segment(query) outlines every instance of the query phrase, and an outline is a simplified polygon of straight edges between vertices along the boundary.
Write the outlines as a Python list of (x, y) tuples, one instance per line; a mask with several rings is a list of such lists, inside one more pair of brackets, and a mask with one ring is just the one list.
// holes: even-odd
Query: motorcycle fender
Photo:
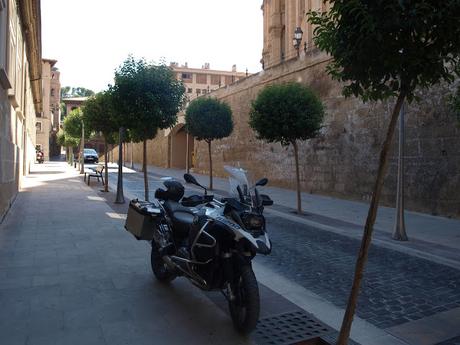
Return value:
[(271, 243), (270, 239), (268, 237), (267, 233), (265, 233), (263, 239), (257, 238), (255, 238), (251, 235), (243, 230), (242, 231), (238, 231), (238, 232), (235, 237), (237, 241), (238, 241), (244, 238), (248, 241), (254, 250), (256, 252), (260, 254), (267, 255), (271, 253), (272, 246)]
[(220, 216), (215, 219), (223, 224), (234, 233), (236, 242), (243, 239), (247, 240), (253, 248), (255, 252), (265, 255), (268, 255), (271, 251), (271, 242), (267, 234), (268, 233), (264, 233), (263, 239), (258, 238), (254, 238), (251, 234), (242, 229), (238, 224), (231, 222), (224, 217)]

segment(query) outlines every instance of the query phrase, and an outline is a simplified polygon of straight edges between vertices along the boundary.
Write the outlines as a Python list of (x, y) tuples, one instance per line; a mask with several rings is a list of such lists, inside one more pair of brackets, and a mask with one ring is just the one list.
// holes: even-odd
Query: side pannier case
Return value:
[(125, 229), (135, 236), (139, 240), (152, 240), (155, 227), (158, 223), (159, 219), (162, 215), (162, 211), (160, 207), (153, 203), (144, 201), (139, 201), (138, 199), (134, 199), (130, 201), (127, 217), (125, 224)]

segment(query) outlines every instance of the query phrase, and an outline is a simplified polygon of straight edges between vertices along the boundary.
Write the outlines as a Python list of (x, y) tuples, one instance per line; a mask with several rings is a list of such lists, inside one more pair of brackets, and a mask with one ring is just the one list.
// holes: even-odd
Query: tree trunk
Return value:
[(82, 121), (82, 130), (81, 147), (81, 155), (80, 159), (81, 163), (80, 168), (80, 174), (84, 174), (84, 153), (85, 137), (85, 133), (84, 124)]
[(213, 190), (213, 180), (212, 163), (211, 145), (211, 141), (208, 141), (208, 145), (209, 159), (209, 175), (210, 179), (209, 186), (209, 190)]
[(104, 135), (104, 172), (105, 176), (104, 187), (104, 192), (108, 192), (108, 148), (107, 139)]
[(350, 293), (346, 310), (343, 319), (338, 340), (337, 345), (347, 345), (350, 333), (352, 323), (356, 307), (360, 286), (363, 276), (364, 268), (367, 261), (369, 247), (371, 242), (373, 229), (377, 213), (378, 205), (386, 171), (388, 160), (388, 155), (391, 145), (396, 124), (401, 107), (405, 98), (405, 93), (401, 92), (398, 98), (392, 113), (387, 133), (380, 155), (379, 167), (370, 205), (359, 252), (355, 267), (354, 279)]
[(116, 199), (115, 203), (121, 204), (125, 203), (124, 195), (123, 190), (123, 175), (122, 171), (123, 169), (123, 147), (122, 142), (124, 134), (124, 128), (120, 126), (119, 133), (119, 139), (118, 150), (119, 148), (118, 157), (118, 171), (117, 192)]
[(296, 181), (297, 201), (297, 212), (298, 214), (302, 214), (301, 201), (301, 195), (300, 176), (299, 167), (298, 150), (298, 146), (296, 141), (295, 139), (292, 143), (294, 150), (295, 161), (296, 175)]
[(131, 140), (131, 146), (130, 144), (131, 148), (130, 161), (130, 167), (133, 171), (134, 170), (133, 155), (134, 144)]
[(149, 188), (147, 172), (147, 140), (144, 140), (143, 143), (143, 167), (142, 167), (144, 175), (144, 182), (145, 200), (148, 201), (149, 201)]

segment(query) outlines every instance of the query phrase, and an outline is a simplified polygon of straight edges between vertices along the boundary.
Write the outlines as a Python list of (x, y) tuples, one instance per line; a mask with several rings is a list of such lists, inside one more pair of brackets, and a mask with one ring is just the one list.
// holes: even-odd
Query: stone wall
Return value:
[(8, 209), (18, 190), (19, 181), (18, 177), (19, 173), (19, 159), (20, 149), (14, 144), (13, 139), (14, 128), (12, 125), (14, 122), (11, 117), (11, 108), (7, 98), (7, 92), (0, 87), (0, 221), (2, 220), (3, 216)]
[[(295, 169), (292, 147), (286, 148), (278, 144), (269, 144), (256, 139), (248, 124), (250, 105), (264, 86), (274, 83), (297, 81), (309, 86), (320, 96), (326, 107), (326, 117), (321, 136), (300, 145), (301, 182), (303, 191), (356, 200), (369, 200), (378, 165), (378, 157), (394, 101), (364, 104), (356, 98), (345, 99), (341, 94), (341, 85), (331, 80), (324, 71), (328, 58), (317, 52), (298, 60), (294, 60), (265, 71), (225, 88), (214, 91), (211, 95), (227, 102), (232, 107), (235, 126), (234, 132), (229, 138), (213, 142), (213, 163), (216, 175), (225, 176), (223, 165), (239, 165), (250, 170), (257, 177), (267, 176), (271, 185), (295, 188)], [(406, 113), (406, 205), (408, 209), (435, 214), (460, 217), (460, 129), (447, 105), (447, 99), (455, 86), (440, 85), (430, 90), (419, 92), (421, 101), (409, 106)], [(397, 169), (397, 133), (383, 192), (382, 203), (391, 206), (395, 201)], [(205, 142), (196, 142), (195, 147), (197, 157), (195, 171), (208, 173), (207, 148)]]
[[(295, 188), (295, 167), (292, 147), (283, 147), (279, 144), (271, 144), (258, 140), (248, 125), (250, 105), (264, 86), (274, 83), (297, 81), (309, 86), (319, 95), (327, 108), (324, 127), (319, 137), (300, 144), (299, 154), (302, 190), (306, 192), (368, 202), (375, 179), (379, 154), (394, 101), (365, 103), (355, 98), (344, 98), (341, 93), (341, 85), (331, 80), (325, 73), (328, 57), (318, 52), (311, 52), (308, 56), (292, 60), (215, 91), (210, 95), (227, 102), (232, 108), (235, 127), (230, 137), (212, 142), (214, 176), (226, 176), (222, 165), (234, 165), (246, 168), (256, 177), (268, 177), (272, 186)], [(406, 209), (434, 214), (460, 217), (460, 128), (446, 101), (456, 85), (439, 85), (428, 91), (419, 91), (420, 102), (411, 104), (406, 110)], [(398, 137), (396, 133), (388, 171), (382, 197), (382, 205), (394, 206), (396, 196), (397, 156)], [(148, 164), (168, 168), (168, 152), (170, 148), (167, 137), (161, 132), (148, 145)], [(207, 143), (195, 141), (195, 166), (193, 171), (208, 174)], [(136, 144), (134, 150), (134, 161), (140, 163), (142, 159), (142, 144)], [(129, 148), (126, 162), (131, 158)]]
[[(163, 131), (160, 131), (155, 139), (147, 141), (147, 164), (165, 168), (168, 167), (168, 137), (164, 136)], [(133, 161), (138, 164), (142, 164), (143, 152), (143, 142), (131, 144), (132, 143), (127, 143), (125, 147), (125, 154), (124, 161), (128, 166), (131, 161), (131, 151), (132, 153)], [(113, 160), (117, 163), (118, 157), (118, 144), (112, 149), (110, 154), (113, 154)], [(101, 156), (103, 156), (103, 152), (99, 152)]]

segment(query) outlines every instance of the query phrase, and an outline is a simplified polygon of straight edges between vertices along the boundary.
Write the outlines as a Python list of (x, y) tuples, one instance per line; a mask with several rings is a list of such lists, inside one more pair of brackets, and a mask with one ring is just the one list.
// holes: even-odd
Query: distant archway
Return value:
[[(187, 165), (190, 169), (192, 161), (191, 157), (194, 150), (194, 142), (193, 137), (189, 136), (186, 132), (183, 124), (179, 124), (173, 128), (170, 134), (169, 144), (169, 157), (168, 161), (171, 168), (182, 169), (187, 169)], [(186, 156), (188, 151), (188, 157)]]

